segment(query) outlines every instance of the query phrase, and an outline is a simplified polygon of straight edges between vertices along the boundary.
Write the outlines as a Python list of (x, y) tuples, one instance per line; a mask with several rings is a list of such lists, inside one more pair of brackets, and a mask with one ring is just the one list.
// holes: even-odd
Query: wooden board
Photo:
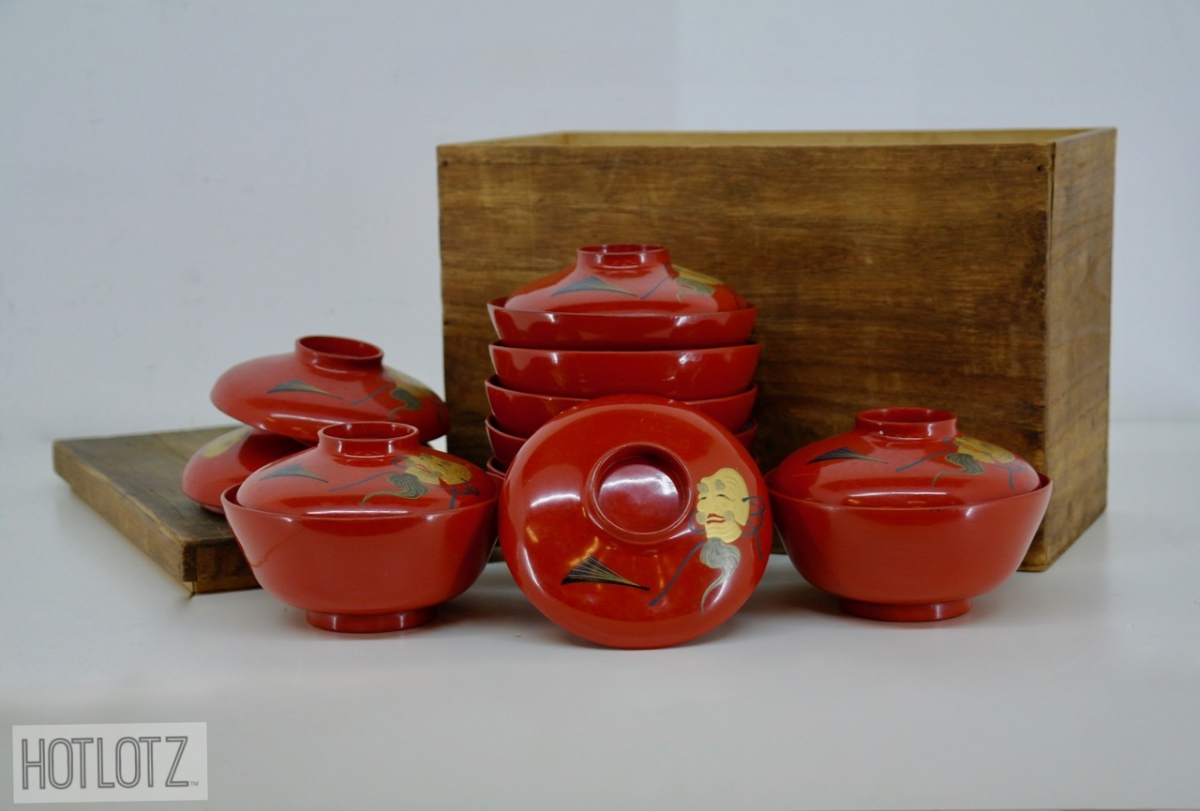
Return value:
[(177, 581), (196, 594), (257, 587), (257, 583), (225, 519), (196, 505), (179, 489), (183, 468), (194, 452), (206, 442), (230, 430), (230, 426), (176, 432), (58, 440), (53, 444), (54, 471), (69, 483), (75, 493), (98, 512)]
[(679, 264), (722, 278), (761, 308), (756, 337), (761, 344), (758, 451), (765, 471), (802, 444), (849, 429), (855, 411), (880, 405), (924, 405), (955, 410), (965, 431), (1017, 451), (1056, 482), (1051, 508), (1022, 568), (1044, 570), (1102, 513), (1106, 502), (1112, 207), (1116, 131), (1110, 129), (891, 133), (565, 133), (440, 146), (438, 154), (447, 400), (454, 413), (449, 450), (482, 465), (490, 453), (483, 425), (488, 409), (482, 382), (492, 372), (486, 345), (495, 339), (485, 302), (570, 264), (579, 245), (597, 242), (656, 242), (666, 244)]

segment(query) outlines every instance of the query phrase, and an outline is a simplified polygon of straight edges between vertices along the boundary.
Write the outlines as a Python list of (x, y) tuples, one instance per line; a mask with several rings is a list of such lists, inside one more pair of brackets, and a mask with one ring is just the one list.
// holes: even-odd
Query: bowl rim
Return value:
[(485, 418), (485, 430), (504, 438), (523, 443), (529, 439), (529, 437), (523, 437), (505, 430), (495, 421), (494, 414), (489, 413)]
[[(543, 394), (518, 390), (504, 385), (497, 374), (492, 373), (485, 380), (485, 389), (494, 388), (508, 395), (517, 395), (523, 398), (533, 398), (537, 400), (558, 400), (571, 401), (576, 405), (596, 398), (590, 397), (553, 394)], [(683, 404), (695, 407), (701, 404), (705, 404), (747, 398), (757, 399), (758, 387), (757, 381), (752, 379), (747, 389), (736, 393), (717, 397), (689, 400), (674, 398), (668, 398)]]
[(733, 318), (755, 318), (759, 309), (757, 304), (747, 303), (747, 306), (733, 309), (702, 312), (672, 313), (657, 312), (641, 313), (598, 311), (582, 311), (564, 312), (508, 308), (507, 303), (509, 296), (501, 296), (488, 301), (487, 306), (489, 310), (503, 310), (509, 313), (548, 317), (554, 320), (580, 319), (655, 320), (668, 321), (676, 324), (712, 320), (725, 320)]
[(494, 506), (499, 499), (499, 488), (488, 498), (464, 506), (451, 509), (409, 513), (364, 513), (360, 515), (329, 515), (306, 513), (289, 513), (264, 510), (244, 505), (236, 500), (237, 491), (242, 484), (238, 483), (226, 488), (220, 495), (220, 504), (228, 511), (229, 507), (239, 510), (260, 515), (297, 521), (312, 521), (340, 523), (351, 522), (407, 520), (411, 521), (430, 520), (435, 517), (465, 514), (474, 510)]
[(684, 355), (701, 353), (706, 355), (722, 353), (739, 354), (761, 353), (762, 346), (760, 342), (754, 339), (730, 345), (686, 348), (621, 349), (565, 349), (511, 346), (498, 339), (489, 343), (489, 352), (493, 351), (527, 353), (533, 353), (537, 356), (547, 355), (565, 355), (585, 357), (594, 357), (604, 355), (646, 359), (650, 355), (672, 358)]
[(804, 506), (831, 511), (841, 510), (866, 513), (875, 512), (906, 512), (959, 510), (967, 508), (977, 508), (989, 505), (1010, 503), (1017, 500), (1038, 497), (1052, 489), (1053, 481), (1043, 473), (1037, 472), (1039, 480), (1038, 486), (1031, 490), (998, 498), (978, 501), (969, 501), (953, 504), (914, 506), (894, 506), (835, 504), (815, 499), (796, 497), (779, 491), (771, 486), (769, 473), (764, 476), (767, 482), (767, 490), (771, 498), (778, 498)]

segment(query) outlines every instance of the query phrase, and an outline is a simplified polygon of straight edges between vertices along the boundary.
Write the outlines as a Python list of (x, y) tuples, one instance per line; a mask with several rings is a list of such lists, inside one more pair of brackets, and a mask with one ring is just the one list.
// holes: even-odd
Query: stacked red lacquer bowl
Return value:
[(527, 439), (552, 417), (572, 407), (603, 396), (618, 394), (654, 395), (685, 403), (715, 419), (749, 447), (756, 429), (751, 417), (757, 390), (753, 380), (761, 349), (750, 338), (758, 311), (721, 280), (674, 265), (665, 246), (645, 244), (603, 244), (580, 247), (574, 265), (520, 288), (508, 297), (489, 302), (489, 312), (499, 340), (489, 347), (495, 374), (485, 383), (491, 412), (486, 428), (494, 455), (488, 464), (494, 472), (503, 473)]

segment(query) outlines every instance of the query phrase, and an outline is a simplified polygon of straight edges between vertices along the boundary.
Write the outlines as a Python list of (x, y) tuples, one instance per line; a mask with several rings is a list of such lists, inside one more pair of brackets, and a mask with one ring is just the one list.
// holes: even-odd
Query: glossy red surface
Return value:
[(485, 421), (485, 430), (493, 453), (493, 457), (499, 465), (507, 467), (527, 441), (527, 437), (522, 437), (506, 432), (498, 426), (493, 418), (489, 416)]
[(182, 491), (191, 499), (210, 511), (222, 514), (221, 495), (229, 486), (241, 483), (251, 474), (265, 465), (307, 449), (309, 445), (290, 438), (242, 425), (212, 440), (196, 451), (185, 466), (181, 480)]
[(492, 456), (487, 459), (485, 467), (489, 474), (496, 480), (498, 489), (502, 485), (503, 481), (507, 474), (507, 466), (499, 461), (496, 457)]
[(467, 590), (481, 574), (496, 540), (496, 497), (457, 509), (417, 514), (389, 514), (336, 517), (274, 513), (241, 506), (236, 485), (221, 497), (232, 530), (261, 586), (277, 600), (306, 611), (309, 623), (323, 629), (354, 634), (401, 630), (423, 624), (434, 616), (436, 607)]
[(754, 343), (725, 347), (672, 350), (623, 351), (607, 350), (550, 350), (510, 347), (492, 343), (490, 352), (497, 379), (507, 388), (525, 392), (585, 398), (624, 393), (646, 394), (682, 400), (703, 400), (729, 396), (746, 391), (751, 385), (760, 354), (760, 346)]
[(1038, 488), (1039, 476), (1027, 462), (1008, 451), (982, 440), (961, 434), (954, 414), (941, 410), (903, 407), (874, 409), (858, 413), (853, 430), (806, 446), (790, 454), (767, 478), (772, 490), (786, 495), (837, 504), (893, 507), (971, 503), (1006, 497)]
[(743, 309), (747, 304), (732, 288), (715, 278), (673, 265), (664, 246), (645, 244), (605, 244), (584, 246), (577, 251), (576, 264), (560, 272), (546, 276), (520, 288), (508, 297), (508, 306), (520, 311), (567, 312), (679, 313), (684, 312), (707, 312)]
[(501, 494), (500, 540), (506, 562), (522, 591), (545, 616), (576, 636), (613, 648), (651, 648), (680, 644), (703, 636), (729, 619), (744, 603), (761, 579), (771, 549), (772, 525), (765, 484), (747, 450), (723, 427), (696, 411), (657, 397), (619, 396), (599, 399), (557, 416), (526, 443), (509, 468)]
[(248, 425), (313, 444), (319, 429), (327, 425), (364, 420), (385, 420), (414, 425), (425, 443), (444, 435), (449, 427), (449, 412), (442, 400), (425, 384), (383, 364), (383, 352), (371, 343), (334, 336), (308, 336), (298, 339), (291, 353), (263, 357), (237, 364), (218, 378), (211, 392), (212, 403), (223, 412)]
[(970, 609), (971, 598), (992, 589), (1017, 570), (1044, 515), (1051, 491), (1051, 483), (1024, 461), (1000, 447), (959, 433), (955, 414), (937, 409), (899, 407), (864, 410), (855, 416), (854, 430), (802, 447), (765, 476), (783, 542), (794, 565), (810, 583), (840, 597), (844, 611), (887, 621), (931, 621), (961, 615)]
[(1002, 498), (968, 504), (947, 504), (923, 507), (855, 506), (792, 498), (771, 491), (773, 514), (789, 556), (798, 571), (811, 584), (840, 598), (842, 608), (849, 613), (877, 620), (907, 622), (942, 620), (968, 612), (973, 598), (995, 589), (1017, 570), (1043, 518), (1052, 490), (1051, 481), (1041, 475), (1036, 489)]
[[(503, 386), (494, 375), (485, 382), (485, 390), (496, 426), (505, 432), (520, 437), (529, 437), (549, 419), (559, 413), (588, 401), (588, 398), (569, 397), (516, 391)], [(741, 430), (749, 423), (758, 391), (757, 386), (752, 385), (749, 389), (734, 395), (710, 399), (680, 401), (713, 418), (730, 430)]]
[(505, 345), (536, 348), (577, 349), (655, 349), (727, 346), (747, 342), (752, 334), (758, 314), (757, 306), (748, 305), (740, 309), (708, 312), (658, 313), (528, 311), (509, 309), (506, 297), (488, 302), (489, 314), (498, 338)]
[[(521, 437), (505, 431), (498, 426), (493, 417), (489, 416), (485, 421), (485, 430), (496, 461), (500, 465), (506, 467), (510, 464), (522, 447), (528, 442), (531, 437)], [(751, 422), (733, 435), (736, 440), (748, 449), (752, 449), (758, 428), (757, 423)]]
[(280, 513), (319, 515), (407, 514), (456, 509), (495, 497), (494, 480), (485, 470), (466, 461), (420, 444), (415, 427), (393, 422), (361, 422), (327, 426), (319, 432), (317, 446), (261, 468), (246, 478), (239, 492), (240, 503), (246, 507)]

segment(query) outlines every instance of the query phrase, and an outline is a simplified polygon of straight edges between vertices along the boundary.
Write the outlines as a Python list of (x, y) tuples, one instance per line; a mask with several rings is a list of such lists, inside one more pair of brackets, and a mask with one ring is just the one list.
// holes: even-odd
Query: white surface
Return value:
[[(735, 619), (693, 644), (657, 651), (613, 651), (574, 640), (535, 612), (500, 564), (491, 564), (478, 583), (425, 628), (390, 635), (347, 637), (316, 630), (261, 590), (190, 597), (49, 473), (49, 447), (5, 461), (2, 481), (5, 554), (0, 580), (7, 618), (0, 626), (0, 724), (207, 722), (211, 805), (218, 808), (627, 809), (1200, 808), (1200, 508), (1194, 496), (1200, 425), (1120, 424), (1113, 431), (1110, 509), (1048, 573), (1018, 573), (961, 619), (908, 627), (839, 615), (832, 600), (803, 583), (784, 557), (776, 557), (759, 589)], [(3, 768), (0, 805), (12, 797), (9, 769)]]

